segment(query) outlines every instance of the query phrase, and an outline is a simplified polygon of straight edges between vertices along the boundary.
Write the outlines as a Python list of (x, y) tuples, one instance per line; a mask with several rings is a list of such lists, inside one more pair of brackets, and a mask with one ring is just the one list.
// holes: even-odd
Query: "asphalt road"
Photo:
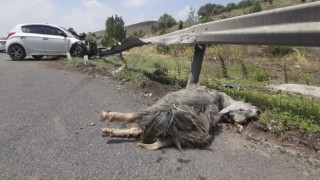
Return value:
[[(97, 79), (78, 72), (56, 69), (46, 67), (51, 61), (35, 61), (31, 60), (19, 61), (11, 61), (6, 54), (0, 54), (0, 179), (140, 179), (192, 179), (289, 179), (293, 180), (312, 179), (319, 179), (319, 173), (314, 169), (310, 170), (304, 163), (300, 164), (293, 160), (287, 155), (276, 151), (264, 151), (264, 146), (254, 145), (250, 142), (243, 141), (244, 136), (234, 133), (222, 132), (213, 142), (211, 150), (186, 150), (181, 153), (173, 147), (155, 151), (146, 150), (134, 146), (134, 140), (126, 139), (112, 139), (101, 136), (100, 131), (102, 127), (125, 127), (124, 125), (112, 123), (103, 123), (98, 121), (97, 114), (102, 110), (109, 110), (129, 112), (145, 107), (149, 102), (146, 98), (124, 91), (119, 84), (109, 79)], [(95, 123), (94, 127), (89, 125)], [(320, 166), (312, 166), (316, 168)]]

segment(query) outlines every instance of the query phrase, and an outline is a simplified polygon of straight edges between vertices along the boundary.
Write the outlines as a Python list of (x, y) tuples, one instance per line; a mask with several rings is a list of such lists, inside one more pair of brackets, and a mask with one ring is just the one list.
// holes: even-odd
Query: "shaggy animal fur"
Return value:
[(246, 103), (235, 101), (226, 94), (200, 86), (193, 85), (185, 89), (168, 94), (161, 99), (155, 104), (145, 109), (140, 112), (132, 113), (104, 112), (100, 112), (100, 120), (119, 121), (129, 123), (137, 123), (139, 128), (133, 128), (125, 130), (105, 128), (102, 130), (104, 135), (126, 137), (140, 137), (141, 142), (137, 143), (138, 146), (149, 149), (157, 149), (174, 144), (180, 151), (182, 147), (191, 148), (204, 148), (211, 144), (214, 138), (214, 128), (223, 117), (235, 122), (242, 123), (251, 118), (257, 117), (260, 112), (259, 109)]

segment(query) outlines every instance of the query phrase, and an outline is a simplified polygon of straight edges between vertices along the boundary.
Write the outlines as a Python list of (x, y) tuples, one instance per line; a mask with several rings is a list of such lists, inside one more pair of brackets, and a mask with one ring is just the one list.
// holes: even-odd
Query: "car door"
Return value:
[(45, 39), (44, 30), (43, 32), (44, 28), (42, 25), (25, 25), (27, 26), (22, 26), (22, 32), (23, 32), (20, 37), (23, 47), (31, 54), (42, 54), (44, 50), (44, 37)]
[(68, 38), (63, 35), (67, 34), (60, 29), (55, 27), (48, 26), (44, 26), (44, 31), (46, 35), (46, 39), (44, 43), (45, 54), (52, 55), (65, 55), (65, 54), (68, 50)]

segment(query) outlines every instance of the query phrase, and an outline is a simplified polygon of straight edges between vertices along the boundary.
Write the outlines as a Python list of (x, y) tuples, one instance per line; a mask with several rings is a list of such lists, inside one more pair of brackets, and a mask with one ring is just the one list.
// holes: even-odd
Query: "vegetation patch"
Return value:
[(305, 133), (316, 134), (320, 132), (320, 127), (319, 123), (314, 120), (303, 117), (305, 116), (298, 115), (294, 115), (294, 114), (287, 111), (282, 111), (278, 109), (269, 109), (264, 111), (259, 119), (259, 121), (270, 128), (270, 131), (280, 135), (288, 131), (297, 130), (303, 133)]
[(81, 66), (79, 65), (83, 64), (83, 59), (79, 58), (73, 58), (70, 60), (68, 60), (68, 64), (75, 66)]
[(116, 79), (124, 81), (132, 81), (135, 85), (135, 86), (139, 88), (143, 88), (147, 86), (149, 84), (150, 80), (146, 77), (144, 73), (140, 71), (137, 71), (126, 69), (120, 72), (116, 75)]

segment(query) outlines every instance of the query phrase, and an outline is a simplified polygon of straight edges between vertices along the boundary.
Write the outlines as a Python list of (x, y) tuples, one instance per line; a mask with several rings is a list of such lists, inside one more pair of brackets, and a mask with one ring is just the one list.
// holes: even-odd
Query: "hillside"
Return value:
[[(130, 35), (141, 30), (147, 34), (151, 34), (151, 26), (157, 21), (147, 21), (139, 23), (126, 26), (125, 25), (126, 32), (127, 30), (127, 35)], [(104, 36), (105, 30), (102, 30), (94, 32), (97, 36), (97, 37), (101, 37)]]

